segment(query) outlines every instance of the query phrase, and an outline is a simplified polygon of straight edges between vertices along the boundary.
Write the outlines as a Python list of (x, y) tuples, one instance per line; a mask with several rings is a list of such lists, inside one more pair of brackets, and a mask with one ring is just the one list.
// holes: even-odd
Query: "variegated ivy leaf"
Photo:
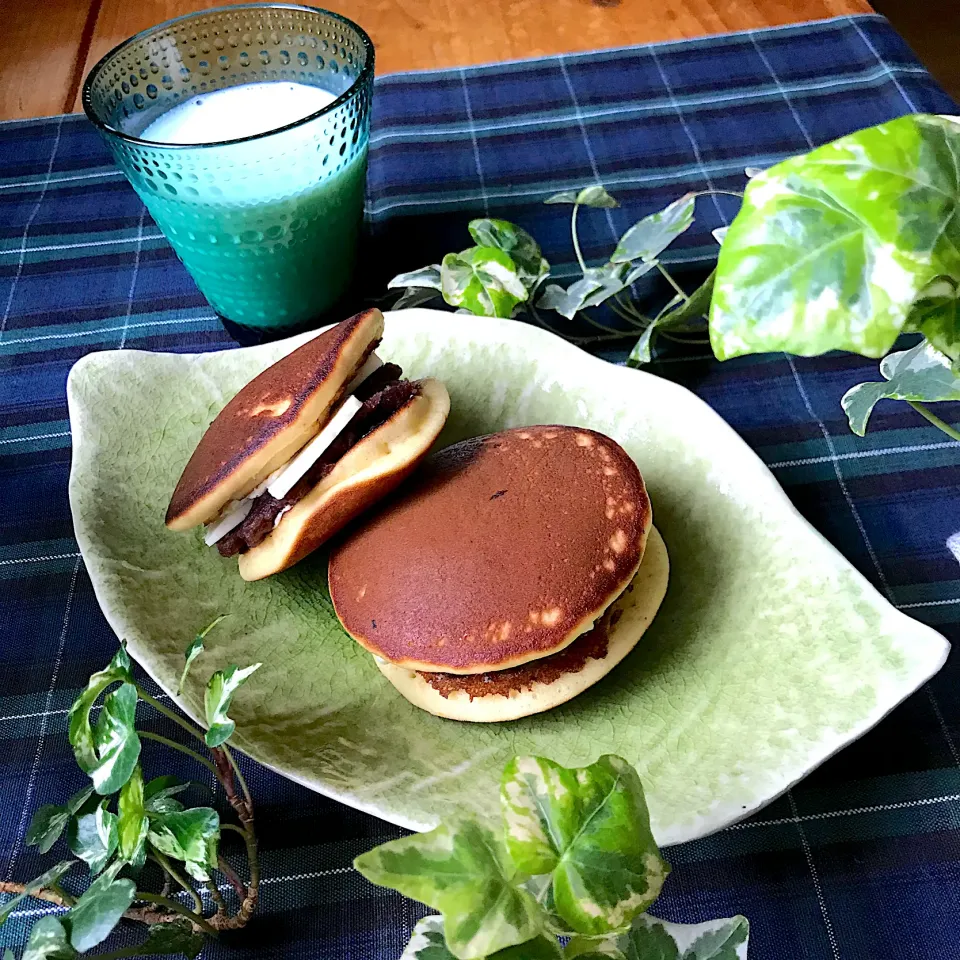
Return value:
[(216, 868), (220, 830), (219, 815), (214, 809), (201, 807), (161, 814), (150, 818), (148, 840), (155, 848), (165, 854), (183, 862), (188, 873), (197, 880), (206, 881), (210, 879), (210, 871)]
[(410, 287), (429, 288), (439, 291), (441, 290), (441, 269), (439, 263), (395, 276), (387, 285), (389, 289), (406, 288)]
[(177, 689), (178, 696), (181, 693), (189, 671), (194, 661), (205, 649), (204, 645), (206, 637), (228, 614), (221, 614), (197, 634), (185, 650), (185, 663)]
[(517, 225), (505, 220), (484, 218), (471, 221), (468, 227), (471, 236), (479, 247), (493, 247), (506, 253), (516, 265), (517, 273), (528, 291), (532, 291), (549, 272), (549, 264), (543, 256), (539, 245), (529, 233)]
[(78, 814), (70, 823), (67, 834), (68, 844), (72, 853), (87, 863), (91, 874), (97, 874), (105, 867), (116, 850), (118, 845), (117, 815), (106, 809), (110, 798), (104, 798), (95, 804), (92, 810)]
[(806, 357), (839, 348), (874, 358), (885, 355), (903, 329), (917, 295), (938, 275), (960, 276), (960, 125), (934, 116), (910, 115), (841, 138), (805, 155), (789, 159), (757, 175), (747, 185), (744, 202), (721, 247), (710, 321), (711, 343), (718, 358), (781, 350)]
[(509, 255), (494, 247), (473, 247), (459, 253), (450, 253), (444, 257), (441, 267), (443, 299), (451, 306), (462, 307), (479, 316), (511, 317), (517, 306), (528, 298), (528, 290), (518, 274), (517, 266)]
[[(419, 921), (415, 927), (411, 939), (399, 960), (456, 960), (455, 955), (450, 952), (446, 945), (443, 930), (443, 918), (439, 916), (429, 916)], [(561, 960), (562, 953), (555, 939), (543, 935), (516, 946), (506, 948), (488, 956), (485, 960)]]
[(649, 817), (639, 777), (633, 767), (617, 756), (604, 756), (587, 768), (566, 768), (541, 757), (515, 757), (505, 768), (501, 785), (501, 801), (509, 853), (518, 870), (531, 875), (550, 874), (553, 881), (544, 898), (545, 907), (557, 915), (575, 933), (596, 936), (623, 928), (656, 899), (670, 868), (661, 858), (649, 826)]
[(960, 376), (953, 371), (950, 360), (924, 340), (909, 350), (889, 354), (880, 364), (880, 372), (888, 382), (866, 382), (851, 388), (841, 399), (842, 406), (848, 417), (851, 431), (863, 437), (870, 416), (877, 402), (883, 398), (921, 402), (960, 400)]
[(117, 875), (123, 864), (117, 862), (108, 867), (88, 888), (71, 908), (65, 919), (71, 944), (80, 954), (102, 942), (115, 928), (125, 911), (130, 907), (136, 892), (136, 886), (132, 880), (124, 878), (118, 880)]
[(257, 663), (241, 669), (232, 664), (222, 671), (216, 671), (208, 681), (204, 699), (205, 714), (208, 728), (204, 738), (208, 747), (217, 747), (224, 743), (235, 731), (235, 723), (227, 714), (231, 706), (234, 695), (238, 689), (262, 664)]
[(140, 740), (135, 728), (136, 707), (139, 699), (136, 687), (131, 683), (124, 683), (117, 689), (106, 694), (93, 734), (94, 748), (99, 761), (86, 770), (98, 794), (107, 795), (114, 793), (126, 783), (137, 764), (141, 748)]
[(722, 245), (723, 242), (729, 230), (729, 226), (723, 226), (712, 230), (711, 234), (718, 244)]
[(747, 960), (749, 925), (747, 919), (741, 916), (695, 924), (678, 924), (660, 920), (644, 913), (636, 918), (628, 931), (601, 939), (574, 937), (563, 952), (565, 960), (579, 957), (615, 960)]
[(651, 362), (653, 342), (658, 331), (662, 329), (687, 330), (696, 329), (708, 313), (715, 275), (715, 271), (685, 300), (676, 296), (665, 308), (644, 330), (628, 357), (628, 366), (639, 366)]
[(960, 285), (947, 278), (938, 278), (924, 290), (919, 299), (913, 304), (904, 329), (908, 332), (917, 332), (923, 334), (934, 347), (951, 359), (956, 367), (960, 356)]
[(575, 204), (583, 206), (598, 208), (615, 208), (619, 206), (618, 202), (610, 195), (602, 185), (592, 185), (576, 191), (562, 191), (554, 194), (545, 200), (545, 204)]
[(146, 858), (146, 841), (148, 826), (144, 797), (144, 787), (141, 769), (139, 764), (121, 790), (118, 799), (118, 812), (117, 831), (119, 859), (136, 867), (142, 866)]
[(428, 832), (409, 836), (381, 845), (355, 859), (354, 867), (371, 882), (390, 888), (439, 910), (444, 918), (447, 949), (459, 960), (479, 960), (508, 947), (523, 943), (540, 934), (539, 910), (532, 897), (514, 884), (514, 870), (502, 840), (487, 827), (471, 820), (450, 825), (444, 824)]
[(554, 283), (547, 286), (537, 303), (538, 308), (555, 310), (567, 319), (572, 319), (579, 310), (597, 305), (625, 288), (628, 272), (624, 265), (608, 264), (599, 268), (588, 268), (583, 277), (565, 290)]
[(439, 290), (425, 287), (407, 287), (391, 308), (393, 310), (407, 309), (421, 305), (435, 299), (441, 295)]
[(763, 168), (756, 167), (752, 166), (744, 167), (744, 174), (748, 179), (752, 179), (764, 172)]
[(40, 853), (47, 853), (57, 841), (73, 816), (85, 805), (95, 790), (92, 785), (88, 785), (70, 798), (65, 806), (46, 804), (42, 805), (35, 811), (25, 837), (27, 844), (37, 846)]
[(66, 925), (59, 917), (48, 915), (40, 918), (32, 927), (29, 938), (20, 960), (73, 960), (79, 953), (71, 946)]
[(675, 239), (692, 225), (696, 196), (692, 193), (688, 193), (661, 210), (644, 218), (624, 233), (611, 259), (611, 263), (624, 263), (638, 260), (651, 261), (657, 258)]

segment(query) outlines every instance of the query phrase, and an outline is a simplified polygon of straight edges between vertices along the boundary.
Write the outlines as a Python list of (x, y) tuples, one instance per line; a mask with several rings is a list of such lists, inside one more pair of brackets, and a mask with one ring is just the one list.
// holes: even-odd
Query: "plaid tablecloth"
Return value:
[[(583, 216), (586, 254), (599, 259), (626, 225), (690, 188), (742, 187), (744, 165), (761, 166), (861, 127), (912, 111), (956, 111), (882, 17), (864, 16), (792, 27), (495, 66), (389, 76), (378, 81), (370, 160), (365, 294), (381, 295), (386, 277), (467, 245), (465, 224), (477, 212), (498, 213), (522, 223), (544, 242), (547, 258), (572, 273), (565, 209), (540, 203), (552, 191), (602, 180), (624, 207)], [(209, 350), (230, 345), (218, 322), (83, 118), (60, 117), (0, 124), (0, 739), (0, 879), (31, 878), (48, 862), (23, 845), (24, 829), (38, 803), (61, 801), (84, 783), (65, 737), (67, 708), (91, 671), (105, 663), (117, 644), (98, 609), (73, 536), (66, 491), (71, 448), (63, 385), (69, 368), (82, 354), (96, 349)], [(874, 730), (754, 818), (709, 838), (669, 849), (674, 870), (655, 912), (688, 922), (741, 913), (751, 919), (754, 960), (879, 960), (960, 957), (960, 672), (955, 656), (935, 679)], [(960, 565), (946, 541), (960, 530), (960, 449), (904, 405), (880, 404), (866, 440), (850, 435), (838, 399), (849, 386), (873, 374), (876, 365), (844, 354), (799, 361), (775, 354), (719, 364), (699, 348), (663, 353), (651, 369), (690, 387), (722, 414), (767, 462), (805, 516), (900, 608), (956, 639), (960, 636)], [(422, 907), (369, 885), (349, 867), (354, 855), (401, 832), (247, 763), (263, 846), (262, 912), (244, 934), (207, 947), (203, 956), (396, 960)], [(697, 270), (715, 250), (709, 231), (731, 217), (737, 201), (700, 202), (698, 222), (674, 254), (680, 269)], [(48, 908), (33, 901), (0, 930), (0, 944), (21, 945), (31, 922)], [(158, 772), (197, 773), (146, 744), (144, 764)], [(154, 729), (175, 738), (178, 729), (160, 719)], [(958, 409), (941, 405), (940, 414), (956, 421)]]

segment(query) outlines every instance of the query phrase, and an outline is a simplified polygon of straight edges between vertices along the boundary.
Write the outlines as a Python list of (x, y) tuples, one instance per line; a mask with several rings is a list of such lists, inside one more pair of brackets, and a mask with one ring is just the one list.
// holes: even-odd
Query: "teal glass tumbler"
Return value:
[[(106, 139), (115, 160), (209, 302), (223, 319), (265, 333), (303, 328), (318, 320), (345, 292), (352, 278), (362, 222), (374, 68), (374, 47), (363, 29), (340, 15), (311, 7), (283, 4), (247, 4), (206, 11), (177, 18), (132, 37), (105, 56), (89, 73), (81, 95), (85, 112)], [(141, 139), (140, 134), (163, 113), (194, 98), (230, 87), (275, 80), (320, 87), (336, 98), (322, 109), (296, 122), (253, 136), (202, 144), (162, 143)]]

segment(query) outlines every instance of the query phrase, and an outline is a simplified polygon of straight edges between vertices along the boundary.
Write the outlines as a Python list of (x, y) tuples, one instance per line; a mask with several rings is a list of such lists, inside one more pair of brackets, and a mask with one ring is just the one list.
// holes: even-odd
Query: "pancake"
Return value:
[(482, 674), (464, 675), (418, 672), (383, 661), (378, 661), (378, 668), (400, 693), (414, 705), (437, 716), (461, 721), (494, 722), (513, 720), (548, 710), (575, 697), (604, 677), (634, 648), (654, 618), (666, 592), (669, 570), (667, 548), (655, 527), (649, 533), (643, 560), (637, 573), (622, 595), (609, 607), (594, 628), (557, 653), (510, 669)]
[(188, 530), (213, 518), (231, 500), (239, 499), (288, 460), (315, 434), (346, 387), (378, 343), (383, 333), (383, 315), (375, 309), (357, 314), (312, 339), (258, 375), (228, 402), (202, 437), (175, 488), (166, 515), (166, 525), (173, 530)]
[(631, 581), (640, 565), (651, 520), (650, 502), (637, 466), (614, 440), (589, 430), (564, 426), (530, 426), (458, 443), (428, 458), (415, 485), (367, 520), (330, 554), (329, 592), (337, 614), (348, 633), (371, 653), (407, 669), (470, 675), (509, 668), (561, 651), (589, 629)]

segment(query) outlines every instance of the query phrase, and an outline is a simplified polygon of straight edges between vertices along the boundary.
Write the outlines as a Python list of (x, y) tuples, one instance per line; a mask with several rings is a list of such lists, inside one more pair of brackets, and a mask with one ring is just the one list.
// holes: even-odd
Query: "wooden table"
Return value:
[[(866, 0), (328, 0), (325, 5), (363, 24), (377, 46), (377, 72), (455, 66), (688, 37), (872, 11)], [(224, 4), (224, 0), (13, 0), (4, 6), (4, 22), (0, 37), (0, 119), (48, 115), (79, 110), (79, 88), (89, 68), (107, 51), (132, 34), (167, 19), (195, 10)]]

